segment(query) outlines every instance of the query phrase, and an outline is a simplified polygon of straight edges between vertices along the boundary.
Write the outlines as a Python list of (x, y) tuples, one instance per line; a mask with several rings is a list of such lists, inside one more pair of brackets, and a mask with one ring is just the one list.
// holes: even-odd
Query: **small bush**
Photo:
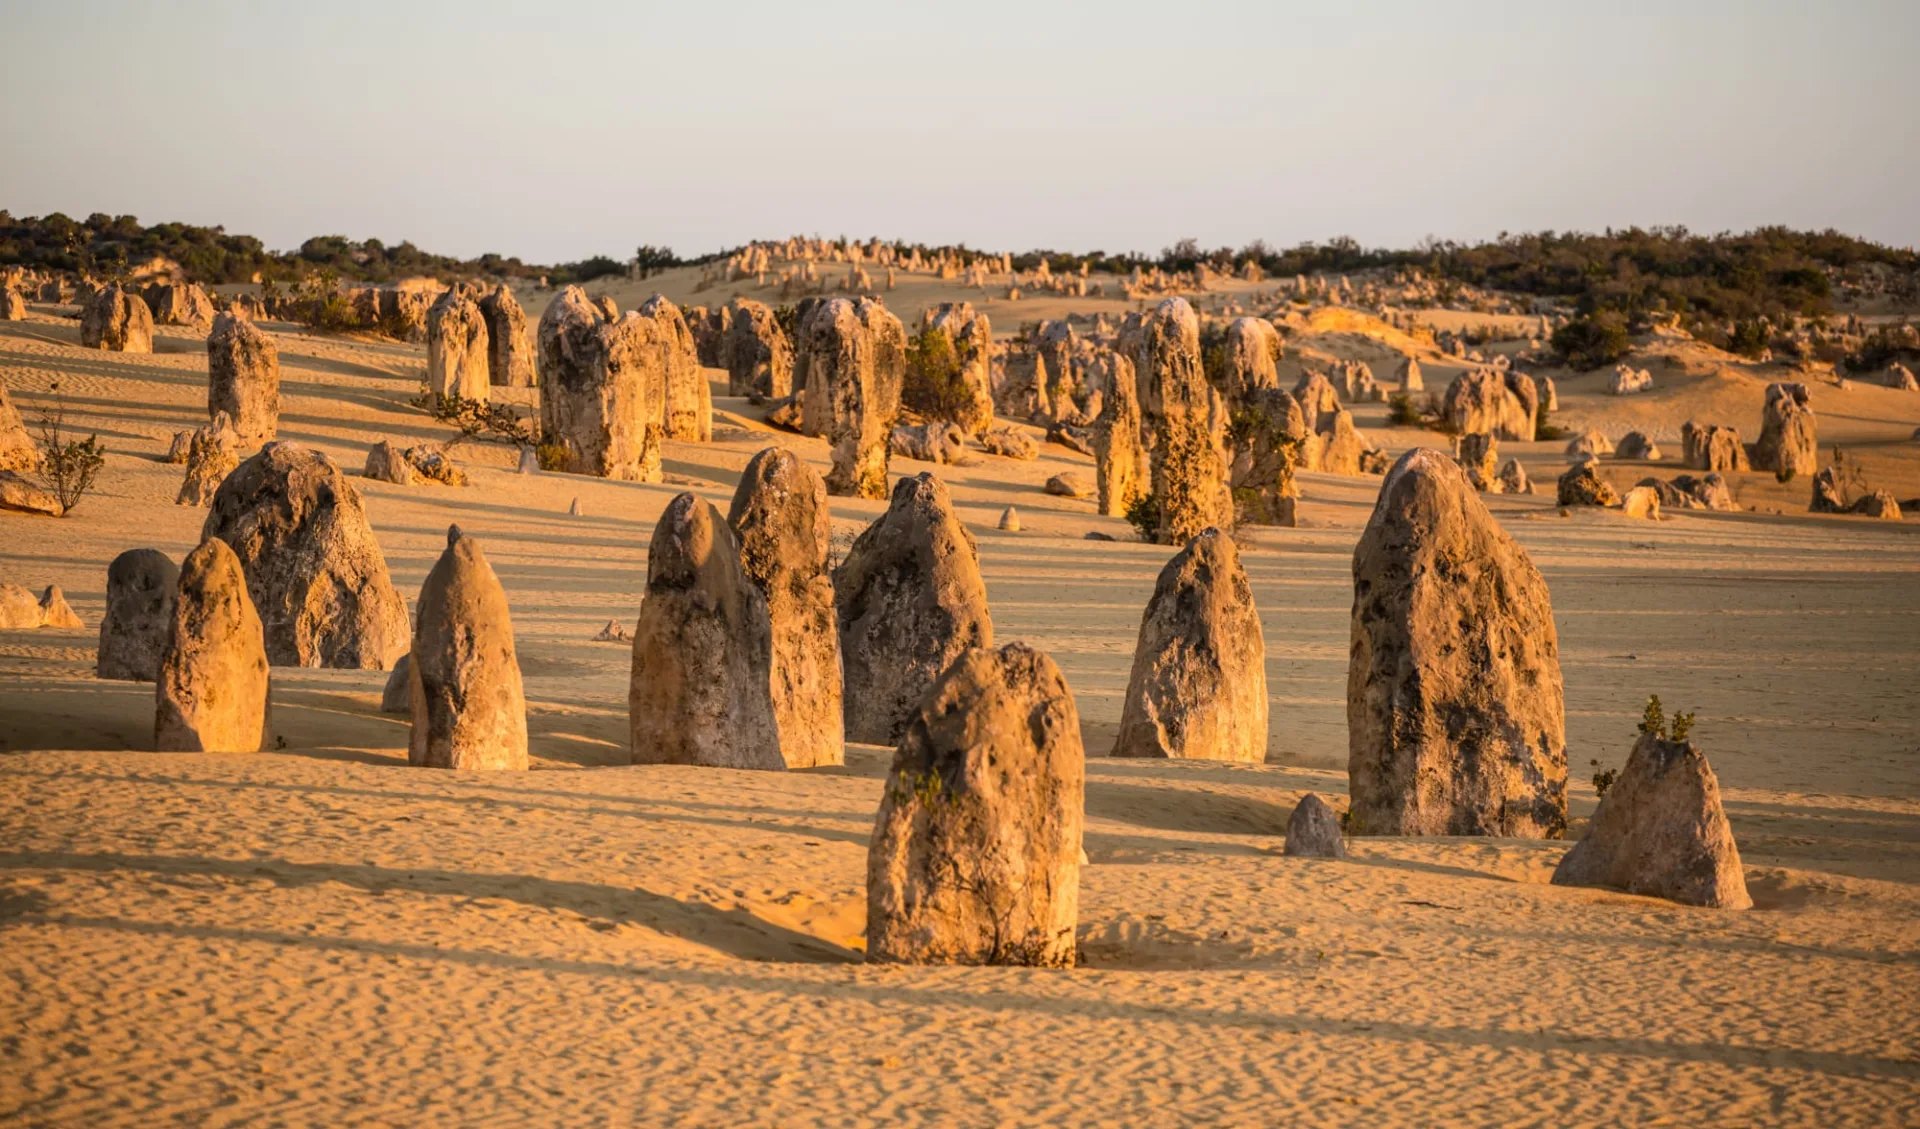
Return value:
[(1388, 401), (1389, 407), (1386, 421), (1390, 426), (1409, 427), (1421, 426), (1422, 417), (1410, 394), (1402, 392), (1391, 396)]
[(1150, 493), (1143, 493), (1129, 502), (1125, 511), (1125, 519), (1135, 530), (1142, 542), (1155, 543), (1158, 539), (1161, 516), (1158, 498)]
[(1557, 440), (1569, 437), (1570, 433), (1566, 429), (1562, 429), (1550, 422), (1550, 413), (1546, 404), (1543, 400), (1536, 409), (1536, 440), (1541, 441)]
[(521, 447), (535, 445), (538, 439), (534, 422), (528, 417), (523, 417), (510, 406), (485, 400), (468, 399), (452, 395), (435, 395), (424, 384), (413, 402), (415, 406), (423, 408), (435, 419), (455, 426), (460, 433), (447, 444), (452, 446), (469, 439), (486, 438), (502, 441)]
[(1649, 696), (1638, 731), (1643, 734), (1661, 736), (1663, 727), (1667, 730), (1666, 739), (1675, 742), (1686, 742), (1694, 723), (1695, 712), (1676, 712), (1669, 722), (1665, 715), (1658, 695)]
[(52, 405), (42, 407), (39, 420), (40, 479), (61, 505), (61, 516), (68, 516), (90, 490), (104, 464), (104, 448), (95, 434), (83, 440), (69, 439), (65, 430), (65, 404), (57, 381), (49, 387), (54, 399)]
[(1766, 324), (1758, 319), (1738, 321), (1728, 336), (1727, 351), (1750, 358), (1758, 357), (1769, 349), (1771, 335)]
[(560, 472), (568, 469), (569, 461), (567, 449), (564, 444), (553, 442), (539, 442), (534, 447), (537, 463), (542, 471)]
[(1619, 774), (1617, 769), (1599, 769), (1597, 759), (1589, 761), (1596, 769), (1591, 779), (1594, 787), (1599, 798), (1604, 799), (1607, 792), (1617, 780)]
[(909, 342), (901, 393), (901, 403), (928, 418), (953, 422), (965, 418), (973, 405), (972, 393), (963, 379), (961, 363), (950, 337), (945, 331), (928, 328), (914, 335)]
[(1573, 319), (1554, 332), (1552, 347), (1573, 369), (1588, 370), (1614, 363), (1630, 352), (1630, 342), (1625, 320), (1620, 314), (1610, 311), (1601, 311), (1587, 316)]

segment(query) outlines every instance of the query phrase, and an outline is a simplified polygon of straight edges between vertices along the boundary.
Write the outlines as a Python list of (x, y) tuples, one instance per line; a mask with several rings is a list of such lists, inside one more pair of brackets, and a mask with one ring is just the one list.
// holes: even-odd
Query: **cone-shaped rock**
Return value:
[(1284, 855), (1293, 857), (1344, 858), (1346, 853), (1338, 816), (1316, 793), (1308, 792), (1299, 802), (1289, 818), (1285, 837)]
[(1442, 452), (1421, 448), (1406, 453), (1389, 473), (1353, 557), (1354, 593), (1347, 699), (1351, 809), (1355, 832), (1366, 834), (1558, 837), (1566, 829), (1566, 768), (1561, 671), (1547, 586), (1523, 549), (1495, 522), (1457, 464)]
[(239, 559), (223, 541), (210, 537), (185, 558), (182, 568), (156, 684), (155, 748), (160, 751), (219, 752), (255, 752), (261, 748), (267, 723), (269, 674), (261, 623), (250, 597)]
[(207, 342), (209, 367), (208, 409), (210, 417), (226, 411), (240, 440), (250, 446), (274, 439), (280, 407), (278, 352), (271, 338), (248, 319), (227, 311), (215, 317)]
[(506, 595), (478, 542), (450, 526), (447, 548), (427, 576), (419, 596), (416, 625), (408, 665), (409, 702), (412, 720), (409, 760), (412, 765), (438, 768), (524, 770), (528, 765), (526, 707)]
[(485, 401), (489, 394), (489, 344), (485, 319), (479, 307), (460, 285), (444, 291), (428, 311), (427, 324), (428, 365), (427, 370), (428, 389), (435, 395)]
[(869, 847), (867, 957), (881, 962), (1069, 966), (1074, 962), (1084, 810), (1084, 754), (1075, 702), (1055, 663), (1043, 653), (1016, 642), (999, 649), (968, 649), (941, 675), (914, 714), (895, 754)]
[[(888, 406), (881, 356), (890, 346), (884, 336), (870, 329), (866, 300), (835, 298), (814, 305), (800, 326), (801, 352), (805, 359), (804, 428), (808, 434), (825, 434), (832, 446), (832, 467), (825, 480), (830, 494), (866, 498), (885, 498), (892, 412)], [(897, 386), (891, 394), (897, 406)]]
[(1113, 756), (1203, 759), (1255, 763), (1265, 759), (1269, 711), (1263, 638), (1249, 583), (1231, 538), (1215, 528), (1200, 533), (1163, 567), (1142, 621)]
[(49, 585), (44, 589), (39, 601), (42, 625), (52, 627), (67, 629), (82, 629), (85, 625), (65, 598), (62, 590), (56, 585)]
[(766, 600), (741, 568), (739, 550), (731, 529), (713, 506), (688, 492), (672, 500), (655, 527), (649, 550), (647, 589), (634, 632), (629, 700), (632, 762), (785, 770), (771, 691), (771, 632)]
[(0, 471), (30, 471), (38, 467), (40, 460), (39, 449), (4, 386), (0, 386)]
[(1257, 390), (1281, 388), (1276, 363), (1283, 351), (1279, 334), (1271, 322), (1263, 318), (1243, 317), (1232, 321), (1227, 328), (1225, 345), (1226, 361), (1225, 383), (1227, 395), (1236, 401)]
[(975, 540), (953, 511), (946, 485), (928, 472), (896, 482), (887, 512), (862, 532), (833, 576), (844, 674), (845, 727), (847, 740), (882, 745), (895, 743), (933, 680), (956, 656), (969, 648), (992, 646), (992, 625)]
[(394, 590), (385, 561), (354, 486), (324, 453), (288, 441), (271, 443), (227, 476), (214, 496), (202, 537), (217, 537), (232, 547), (245, 571), (249, 593), (263, 620), (268, 658), (276, 665), (386, 670), (411, 644), (405, 604)]
[(153, 549), (134, 549), (122, 553), (109, 565), (106, 587), (106, 609), (101, 622), (96, 665), (96, 676), (105, 680), (156, 681), (170, 626), (180, 570), (164, 553)]
[(839, 639), (832, 579), (826, 568), (831, 533), (826, 489), (819, 475), (789, 451), (775, 447), (762, 450), (748, 464), (733, 498), (728, 521), (737, 538), (742, 571), (765, 597), (772, 634), (771, 692), (781, 751), (788, 768), (841, 764), (844, 760), (844, 730)]
[(230, 418), (225, 411), (217, 411), (210, 423), (190, 433), (185, 473), (181, 488), (176, 497), (176, 505), (208, 506), (224, 479), (239, 465), (239, 439), (230, 424)]
[(1722, 806), (1716, 776), (1703, 753), (1689, 742), (1667, 740), (1649, 732), (1639, 738), (1623, 771), (1601, 800), (1585, 836), (1568, 851), (1553, 873), (1552, 882), (1559, 885), (1607, 886), (1687, 904), (1732, 909), (1751, 908), (1739, 854)]
[(535, 355), (528, 335), (526, 314), (509, 287), (502, 283), (481, 297), (478, 304), (487, 331), (489, 384), (498, 387), (530, 387), (536, 383)]

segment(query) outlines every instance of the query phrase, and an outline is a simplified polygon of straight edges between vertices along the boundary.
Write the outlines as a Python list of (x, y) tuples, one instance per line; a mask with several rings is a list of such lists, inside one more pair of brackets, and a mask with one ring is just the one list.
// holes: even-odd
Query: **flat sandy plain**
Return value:
[[(1591, 763), (1622, 764), (1647, 694), (1698, 713), (1696, 736), (1718, 771), (1757, 907), (1739, 914), (1546, 883), (1564, 842), (1356, 839), (1344, 863), (1283, 858), (1284, 819), (1306, 789), (1343, 806), (1350, 553), (1379, 481), (1304, 475), (1303, 528), (1250, 533), (1245, 558), (1265, 628), (1273, 719), (1267, 764), (1251, 767), (1108, 760), (1140, 614), (1168, 548), (1082, 538), (1127, 527), (1039, 489), (1046, 476), (1087, 461), (1054, 445), (1038, 460), (940, 468), (978, 539), (998, 637), (1050, 651), (1075, 689), (1089, 760), (1080, 967), (1069, 971), (864, 966), (864, 851), (890, 751), (854, 745), (843, 768), (776, 775), (625, 764), (627, 648), (589, 640), (604, 621), (636, 618), (653, 520), (682, 488), (724, 504), (750, 455), (777, 442), (826, 467), (823, 443), (769, 431), (717, 382), (715, 443), (669, 445), (670, 486), (514, 474), (508, 448), (465, 445), (470, 489), (359, 483), (398, 588), (415, 593), (453, 521), (481, 539), (508, 592), (527, 685), (534, 771), (490, 776), (408, 769), (405, 720), (377, 712), (383, 673), (275, 669), (272, 750), (249, 756), (150, 754), (152, 687), (93, 679), (106, 564), (124, 548), (151, 545), (179, 558), (196, 543), (203, 512), (172, 505), (181, 469), (158, 461), (172, 433), (204, 421), (204, 331), (162, 327), (152, 357), (85, 352), (63, 308), (34, 305), (26, 323), (0, 323), (0, 376), (30, 419), (58, 378), (74, 417), (112, 452), (99, 491), (65, 521), (0, 513), (0, 580), (62, 587), (90, 629), (0, 633), (0, 1124), (25, 1126), (568, 1125), (1865, 1125), (1920, 1124), (1920, 523), (1806, 515), (1805, 487), (1742, 475), (1735, 489), (1762, 514), (1677, 513), (1657, 525), (1602, 511), (1561, 516), (1547, 495), (1487, 499), (1550, 581), (1562, 649), (1575, 815), (1592, 811)], [(356, 475), (370, 442), (443, 439), (448, 431), (407, 405), (425, 369), (419, 346), (310, 336), (271, 322), (282, 353), (283, 437), (320, 447)], [(1600, 395), (1606, 374), (1560, 377), (1563, 425), (1649, 426), (1670, 453), (1689, 414), (1757, 432), (1761, 389), (1788, 372), (1652, 343), (1656, 393), (1626, 400)], [(1902, 499), (1920, 494), (1920, 395), (1817, 386), (1823, 444), (1841, 442)], [(676, 299), (725, 300), (684, 273), (617, 291), (626, 309), (656, 285)], [(1325, 334), (1303, 344), (1382, 365), (1386, 353), (1365, 334)], [(1356, 413), (1363, 430), (1393, 451), (1444, 437), (1386, 427), (1372, 405)], [(1550, 492), (1561, 443), (1506, 444)], [(1064, 308), (1056, 299), (986, 307), (1001, 328)], [(882, 504), (834, 499), (835, 527), (853, 532)], [(922, 279), (895, 309), (971, 295)], [(1680, 469), (1667, 463), (1606, 465), (1616, 482)], [(1005, 505), (1021, 508), (1025, 532), (995, 530)]]

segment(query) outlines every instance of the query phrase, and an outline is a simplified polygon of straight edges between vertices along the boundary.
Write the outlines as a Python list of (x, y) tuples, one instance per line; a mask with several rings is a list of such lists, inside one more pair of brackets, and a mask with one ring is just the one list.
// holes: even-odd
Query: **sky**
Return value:
[(793, 233), (963, 243), (985, 250), (1149, 251), (1191, 236), (1207, 247), (1351, 237), (1370, 247), (1491, 238), (1502, 232), (1680, 224), (1704, 233), (1773, 224), (1843, 231), (1903, 247), (1920, 244), (1920, 0), (1452, 3), (954, 2), (521, 3), (330, 0), (329, 4), (0, 0), (0, 206), (16, 215), (109, 213), (224, 227), (287, 250), (313, 234), (412, 242), (435, 253), (558, 262), (664, 244), (686, 256)]

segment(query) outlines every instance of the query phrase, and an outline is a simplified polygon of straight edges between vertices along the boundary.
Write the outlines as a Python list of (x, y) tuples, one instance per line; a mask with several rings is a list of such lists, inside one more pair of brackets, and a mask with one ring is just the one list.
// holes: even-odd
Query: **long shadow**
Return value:
[[(856, 955), (826, 941), (761, 920), (743, 911), (725, 911), (703, 903), (686, 901), (640, 889), (508, 874), (422, 869), (403, 870), (356, 864), (303, 864), (271, 859), (231, 860), (184, 856), (54, 853), (0, 855), (0, 870), (53, 869), (109, 873), (133, 871), (176, 876), (204, 876), (250, 881), (263, 877), (286, 889), (337, 883), (377, 896), (396, 890), (429, 895), (493, 898), (547, 910), (564, 910), (608, 921), (637, 923), (661, 933), (720, 950), (741, 960), (783, 960), (791, 962), (847, 962)], [(770, 941), (783, 955), (772, 959), (764, 955)]]
[[(186, 788), (269, 791), (305, 796), (318, 795), (374, 799), (415, 804), (489, 805), (521, 811), (555, 813), (570, 816), (607, 816), (720, 827), (736, 831), (752, 829), (867, 845), (869, 838), (865, 833), (801, 824), (777, 824), (657, 811), (623, 810), (595, 805), (567, 806), (517, 800), (512, 792), (481, 791), (460, 795), (404, 792), (330, 785), (298, 785), (259, 781), (194, 779), (138, 773), (126, 776), (111, 776), (71, 771), (61, 773), (62, 780), (95, 779)], [(761, 810), (718, 808), (744, 815), (772, 814)], [(817, 818), (821, 813), (795, 812), (794, 818)], [(395, 764), (383, 756), (377, 763)], [(593, 797), (602, 802), (610, 797)]]
[(29, 908), (14, 920), (18, 924), (42, 923), (158, 937), (243, 942), (431, 962), (450, 962), (477, 968), (612, 980), (640, 980), (727, 992), (766, 991), (841, 1003), (850, 999), (897, 1014), (947, 1006), (994, 1015), (1032, 1014), (1102, 1024), (1116, 1022), (1146, 1026), (1174, 1022), (1229, 1030), (1324, 1037), (1359, 1035), (1408, 1044), (1527, 1054), (1579, 1053), (1760, 1070), (1799, 1070), (1852, 1078), (1920, 1079), (1920, 1060), (1793, 1048), (1554, 1033), (1549, 1046), (1535, 1030), (1445, 1026), (1376, 1019), (1352, 1021), (1248, 1008), (1221, 1010), (1117, 1002), (1104, 996), (1081, 998), (1025, 992), (1039, 978), (1059, 975), (1020, 969), (981, 969), (972, 974), (986, 990), (979, 992), (915, 988), (896, 982), (868, 983), (849, 975), (815, 981), (734, 969), (721, 970), (521, 956), (516, 954), (216, 926), (130, 921), (119, 918), (38, 914)]
[(1089, 778), (1086, 784), (1086, 816), (1160, 830), (1191, 833), (1277, 835), (1284, 831), (1292, 809), (1270, 802), (1239, 796), (1194, 791), (1181, 788), (1152, 787)]

